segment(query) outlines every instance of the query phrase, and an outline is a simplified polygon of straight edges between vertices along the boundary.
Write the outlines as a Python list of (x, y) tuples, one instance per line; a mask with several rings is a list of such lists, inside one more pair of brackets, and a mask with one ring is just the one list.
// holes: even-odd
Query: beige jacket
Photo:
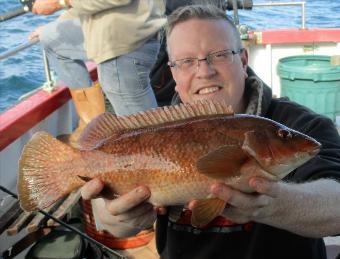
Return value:
[(93, 59), (97, 64), (116, 57), (133, 51), (140, 47), (149, 39), (155, 36), (159, 30), (163, 27), (166, 21), (164, 14), (165, 9), (163, 0), (72, 0), (70, 5), (78, 12), (81, 22), (85, 40), (85, 47), (89, 59)]

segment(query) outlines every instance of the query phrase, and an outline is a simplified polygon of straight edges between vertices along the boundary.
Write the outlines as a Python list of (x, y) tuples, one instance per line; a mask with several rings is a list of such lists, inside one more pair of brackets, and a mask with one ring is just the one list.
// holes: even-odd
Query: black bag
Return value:
[(168, 55), (166, 49), (166, 38), (164, 34), (161, 39), (161, 43), (159, 52), (156, 61), (149, 74), (150, 80), (151, 85), (155, 94), (158, 106), (163, 106), (170, 105), (172, 97), (175, 92), (175, 82), (172, 76), (171, 70), (167, 63), (169, 62)]
[[(24, 259), (116, 259), (121, 258), (116, 255), (102, 249), (95, 244), (91, 243), (83, 238), (77, 234), (61, 227), (54, 230), (47, 235), (38, 240), (29, 250)], [(72, 226), (79, 228), (77, 229), (82, 229), (82, 227), (76, 224)]]
[(36, 244), (31, 247), (25, 259), (73, 259), (84, 258), (84, 254), (86, 249), (86, 245), (83, 239), (78, 235), (76, 233), (65, 230), (54, 230), (44, 237), (39, 240)]

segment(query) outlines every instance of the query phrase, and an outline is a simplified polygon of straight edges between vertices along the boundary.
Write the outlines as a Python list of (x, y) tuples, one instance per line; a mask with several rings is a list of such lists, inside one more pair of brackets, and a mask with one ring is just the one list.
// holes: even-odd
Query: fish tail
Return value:
[(21, 206), (26, 211), (33, 211), (45, 208), (49, 206), (64, 196), (83, 185), (85, 183), (80, 178), (76, 176), (78, 170), (74, 170), (74, 166), (72, 166), (72, 161), (81, 157), (80, 151), (69, 146), (61, 142), (45, 132), (37, 132), (25, 146), (23, 149), (19, 164), (19, 173), (17, 186), (18, 190), (18, 194)]

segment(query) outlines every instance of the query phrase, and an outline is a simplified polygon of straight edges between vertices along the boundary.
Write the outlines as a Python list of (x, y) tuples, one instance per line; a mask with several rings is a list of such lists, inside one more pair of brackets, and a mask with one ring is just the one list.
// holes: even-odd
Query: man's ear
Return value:
[(175, 89), (176, 92), (177, 90), (178, 83), (176, 82), (178, 82), (177, 78), (177, 74), (176, 73), (175, 68), (170, 67), (171, 73), (174, 80), (176, 84)]
[(247, 49), (243, 49), (241, 53), (240, 54), (241, 61), (242, 63), (243, 71), (245, 75), (245, 78), (249, 77), (248, 76), (247, 72), (248, 62), (248, 54)]

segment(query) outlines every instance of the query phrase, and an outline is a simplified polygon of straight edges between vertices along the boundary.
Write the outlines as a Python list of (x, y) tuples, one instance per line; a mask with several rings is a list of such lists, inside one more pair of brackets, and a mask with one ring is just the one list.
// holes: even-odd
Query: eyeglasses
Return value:
[(202, 59), (196, 58), (186, 58), (178, 60), (168, 62), (168, 65), (173, 68), (178, 69), (178, 71), (183, 72), (197, 72), (201, 61), (206, 61), (209, 66), (216, 66), (220, 64), (226, 64), (224, 65), (232, 64), (234, 60), (234, 55), (241, 53), (243, 50), (243, 48), (236, 51), (227, 49), (228, 50), (225, 50), (214, 52), (206, 56), (207, 57)]

